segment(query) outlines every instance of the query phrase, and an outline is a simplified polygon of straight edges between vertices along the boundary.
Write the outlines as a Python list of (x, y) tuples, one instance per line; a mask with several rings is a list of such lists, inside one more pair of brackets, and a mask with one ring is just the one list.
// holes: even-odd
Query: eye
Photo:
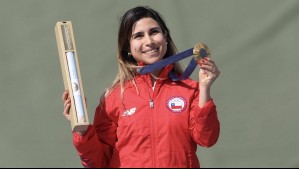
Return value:
[(143, 37), (143, 34), (141, 33), (136, 33), (138, 34), (134, 34), (132, 37), (132, 39), (139, 39)]
[(156, 34), (160, 33), (160, 31), (156, 29), (155, 29), (150, 32), (152, 35), (156, 35)]

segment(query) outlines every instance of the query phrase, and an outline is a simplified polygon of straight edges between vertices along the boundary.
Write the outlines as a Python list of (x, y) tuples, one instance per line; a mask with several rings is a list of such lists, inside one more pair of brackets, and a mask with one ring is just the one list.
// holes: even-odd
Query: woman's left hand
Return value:
[(217, 79), (220, 74), (220, 72), (215, 63), (211, 58), (206, 57), (206, 58), (201, 60), (199, 64), (198, 62), (200, 68), (199, 75), (199, 85), (202, 86), (207, 87), (211, 87), (211, 86), (216, 79)]

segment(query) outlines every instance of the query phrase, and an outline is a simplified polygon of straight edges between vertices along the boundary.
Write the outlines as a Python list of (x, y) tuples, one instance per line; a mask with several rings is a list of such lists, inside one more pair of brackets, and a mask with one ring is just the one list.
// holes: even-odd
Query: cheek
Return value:
[(131, 54), (132, 53), (136, 53), (140, 51), (141, 44), (140, 46), (140, 44), (135, 42), (131, 42), (130, 47)]
[(163, 35), (157, 35), (159, 36), (155, 36), (155, 41), (157, 42), (161, 42), (159, 43), (165, 44), (166, 42), (166, 40)]
[(161, 50), (163, 57), (166, 53), (167, 49), (167, 42), (165, 38), (163, 37), (159, 39), (161, 40), (159, 41), (162, 47), (162, 52)]
[(140, 61), (140, 57), (139, 59), (141, 49), (140, 48), (141, 45), (140, 44), (135, 42), (131, 42), (130, 45), (130, 52), (133, 58), (138, 62)]

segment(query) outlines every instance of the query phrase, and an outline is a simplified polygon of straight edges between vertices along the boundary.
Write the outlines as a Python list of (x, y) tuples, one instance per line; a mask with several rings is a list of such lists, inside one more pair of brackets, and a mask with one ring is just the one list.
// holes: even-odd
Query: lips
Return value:
[(144, 53), (147, 54), (152, 54), (158, 52), (159, 48), (154, 48), (156, 49), (152, 49), (148, 50), (142, 52)]

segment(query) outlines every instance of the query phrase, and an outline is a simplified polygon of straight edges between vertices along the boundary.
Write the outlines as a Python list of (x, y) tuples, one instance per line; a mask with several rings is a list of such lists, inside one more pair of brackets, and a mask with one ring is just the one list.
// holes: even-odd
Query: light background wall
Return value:
[[(69, 123), (62, 117), (63, 105), (61, 98), (64, 89), (54, 31), (54, 27), (57, 21), (72, 20), (79, 58), (85, 94), (87, 98), (90, 120), (93, 121), (94, 112), (100, 96), (111, 83), (117, 73), (117, 61), (116, 57), (118, 24), (119, 18), (127, 9), (140, 5), (148, 5), (160, 12), (164, 17), (179, 51), (183, 51), (192, 47), (199, 41), (205, 42), (212, 51), (212, 55), (221, 71), (221, 76), (214, 84), (212, 94), (217, 106), (221, 127), (221, 133), (217, 144), (209, 149), (198, 147), (198, 154), (202, 167), (299, 167), (299, 136), (298, 131), (299, 73), (299, 0), (279, 0), (190, 0), (186, 1), (178, 0), (125, 0), (0, 0), (0, 135), (0, 167), (82, 167), (80, 161), (72, 144), (72, 137)], [(197, 80), (197, 72), (191, 76)]]

